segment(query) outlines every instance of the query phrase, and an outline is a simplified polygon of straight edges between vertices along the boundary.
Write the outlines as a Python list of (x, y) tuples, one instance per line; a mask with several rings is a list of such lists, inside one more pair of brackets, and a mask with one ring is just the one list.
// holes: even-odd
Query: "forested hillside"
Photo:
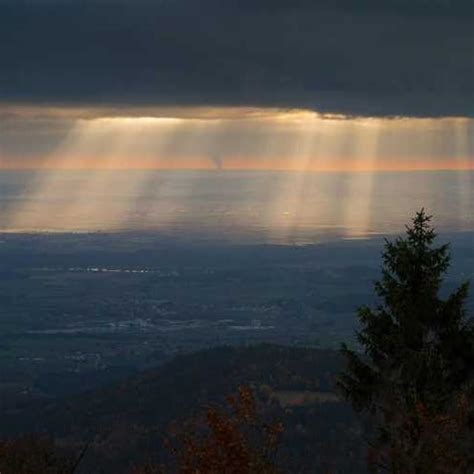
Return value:
[(234, 393), (241, 384), (250, 385), (261, 400), (265, 417), (281, 420), (284, 426), (282, 441), (278, 451), (279, 465), (291, 472), (314, 472), (330, 468), (332, 472), (365, 472), (364, 444), (361, 439), (360, 428), (350, 407), (339, 400), (334, 392), (335, 377), (342, 367), (343, 361), (338, 352), (270, 345), (258, 345), (238, 348), (219, 347), (179, 357), (163, 366), (104, 389), (74, 398), (42, 405), (20, 413), (10, 413), (3, 426), (15, 426), (17, 430), (26, 431), (46, 432), (55, 437), (57, 441), (77, 451), (86, 443), (90, 443), (79, 472), (126, 472), (132, 465), (152, 459), (159, 461), (166, 453), (161, 444), (173, 421), (182, 422), (210, 403), (221, 403), (226, 395)]

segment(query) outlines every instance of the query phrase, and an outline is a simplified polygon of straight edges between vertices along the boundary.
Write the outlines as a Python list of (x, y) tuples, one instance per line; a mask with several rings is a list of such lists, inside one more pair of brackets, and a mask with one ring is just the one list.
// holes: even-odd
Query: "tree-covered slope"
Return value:
[(280, 419), (285, 425), (279, 456), (281, 464), (292, 472), (316, 472), (320, 469), (330, 468), (335, 472), (356, 472), (364, 466), (363, 444), (359, 433), (360, 429), (350, 408), (336, 397), (334, 391), (335, 377), (342, 368), (343, 361), (338, 352), (270, 345), (258, 345), (243, 347), (218, 347), (177, 357), (167, 364), (101, 390), (73, 398), (40, 406), (9, 419), (8, 423), (24, 431), (46, 431), (63, 442), (78, 447), (84, 443), (91, 442), (83, 464), (84, 472), (125, 472), (131, 464), (151, 458), (159, 458), (163, 453), (161, 442), (172, 422), (186, 419), (195, 414), (206, 404), (222, 402), (226, 395), (235, 392), (240, 384), (251, 385), (261, 402), (266, 416)]

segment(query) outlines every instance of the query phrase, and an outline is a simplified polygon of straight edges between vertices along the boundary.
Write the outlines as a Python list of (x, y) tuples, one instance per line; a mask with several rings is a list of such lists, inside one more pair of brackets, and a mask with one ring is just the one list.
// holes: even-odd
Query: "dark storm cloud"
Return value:
[(0, 0), (0, 102), (13, 103), (100, 105), (245, 105), (312, 108), (318, 111), (362, 115), (474, 116), (474, 9), (472, 0), (358, 0), (131, 0)]

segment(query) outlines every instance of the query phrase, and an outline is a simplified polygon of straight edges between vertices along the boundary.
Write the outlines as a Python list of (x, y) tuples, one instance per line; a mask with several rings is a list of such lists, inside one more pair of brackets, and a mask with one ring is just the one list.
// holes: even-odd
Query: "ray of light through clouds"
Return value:
[[(456, 187), (450, 190), (461, 218), (469, 218), (472, 212), (473, 160), (473, 120), (458, 118), (430, 119), (404, 118), (369, 118), (323, 115), (311, 111), (247, 108), (173, 108), (114, 110), (88, 109), (44, 109), (35, 107), (6, 110), (1, 120), (11, 125), (2, 130), (2, 168), (13, 169), (31, 168), (41, 170), (26, 184), (22, 199), (14, 200), (2, 219), (4, 229), (33, 230), (127, 229), (133, 221), (133, 227), (164, 229), (185, 223), (201, 212), (198, 202), (207, 199), (207, 221), (216, 225), (260, 226), (275, 239), (289, 241), (309, 227), (336, 229), (339, 225), (352, 237), (366, 236), (372, 228), (379, 175), (387, 171), (430, 170), (451, 169), (456, 175)], [(428, 206), (435, 205), (440, 193), (433, 178), (417, 184)], [(267, 171), (254, 176), (254, 185), (246, 184), (242, 174), (246, 169)], [(232, 189), (231, 176), (241, 176), (240, 184)]]

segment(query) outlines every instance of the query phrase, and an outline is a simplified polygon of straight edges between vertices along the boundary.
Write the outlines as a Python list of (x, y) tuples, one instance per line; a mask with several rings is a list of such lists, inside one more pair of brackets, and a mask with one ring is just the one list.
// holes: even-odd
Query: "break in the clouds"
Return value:
[(439, 117), (441, 116), (474, 116), (474, 8), (471, 0), (226, 0), (0, 0), (0, 104), (9, 104), (123, 107), (180, 105), (217, 106), (289, 107), (350, 115)]
[(7, 168), (192, 168), (328, 170), (474, 169), (474, 120), (466, 118), (369, 118), (319, 114), (305, 110), (283, 110), (267, 108), (196, 108), (186, 107), (134, 109), (52, 109), (13, 106), (0, 116), (0, 168)]

